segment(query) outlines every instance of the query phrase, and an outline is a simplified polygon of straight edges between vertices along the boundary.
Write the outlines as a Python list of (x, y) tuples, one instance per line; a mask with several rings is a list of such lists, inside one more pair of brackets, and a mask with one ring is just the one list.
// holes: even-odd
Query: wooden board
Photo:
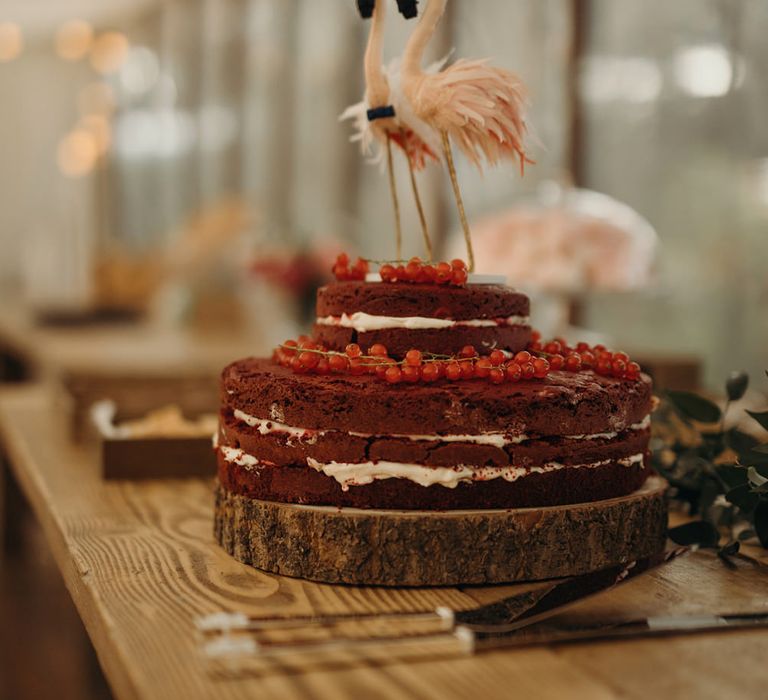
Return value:
[(579, 574), (660, 552), (666, 540), (667, 512), (665, 497), (666, 482), (656, 477), (649, 479), (641, 490), (627, 496), (603, 501), (548, 508), (464, 511), (396, 511), (308, 506), (264, 501), (237, 496), (219, 487), (216, 496), (215, 531), (218, 542), (238, 560), (267, 571), (329, 583), (404, 586), (485, 584), (548, 579)]
[[(450, 648), (412, 658), (395, 650), (342, 652), (324, 658), (290, 657), (223, 671), (212, 669), (199, 652), (194, 630), (195, 617), (222, 610), (237, 611), (260, 617), (351, 612), (429, 610), (441, 605), (462, 609), (499, 599), (535, 584), (450, 588), (383, 588), (324, 585), (265, 573), (235, 561), (216, 544), (212, 536), (213, 482), (199, 479), (138, 482), (104, 482), (100, 477), (96, 451), (72, 445), (45, 389), (0, 392), (0, 439), (15, 476), (33, 507), (117, 699), (161, 700), (291, 698), (453, 700), (467, 697), (614, 700), (659, 698), (750, 699), (764, 697), (768, 679), (764, 650), (768, 642), (766, 631), (703, 634), (684, 638), (494, 652), (467, 658)], [(727, 570), (713, 553), (699, 551), (572, 609), (584, 621), (607, 617), (766, 609), (766, 571), (740, 562), (736, 571)], [(40, 654), (37, 673), (45, 673), (46, 655)], [(749, 552), (768, 560), (762, 549)]]

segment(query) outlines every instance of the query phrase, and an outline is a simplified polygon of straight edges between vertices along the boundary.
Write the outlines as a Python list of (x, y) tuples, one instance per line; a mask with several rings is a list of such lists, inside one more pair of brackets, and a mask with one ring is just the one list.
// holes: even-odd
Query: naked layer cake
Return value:
[(530, 332), (528, 297), (503, 285), (471, 284), (464, 286), (355, 281), (331, 283), (319, 291), (313, 339), (283, 346), (272, 359), (245, 358), (226, 367), (221, 380), (221, 410), (217, 452), (220, 489), (248, 498), (299, 504), (406, 510), (490, 509), (549, 506), (599, 500), (627, 494), (639, 488), (648, 476), (649, 415), (652, 408), (651, 381), (624, 357), (601, 348), (565, 347), (562, 341), (544, 345)]

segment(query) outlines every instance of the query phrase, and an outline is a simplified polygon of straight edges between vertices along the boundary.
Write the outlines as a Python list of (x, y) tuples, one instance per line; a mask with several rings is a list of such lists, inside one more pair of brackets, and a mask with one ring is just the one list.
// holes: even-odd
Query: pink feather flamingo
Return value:
[[(376, 160), (381, 160), (386, 149), (386, 156), (391, 194), (395, 216), (396, 232), (397, 258), (401, 258), (402, 235), (399, 206), (392, 157), (392, 142), (402, 150), (408, 161), (411, 184), (421, 224), (428, 259), (432, 259), (432, 245), (416, 181), (415, 172), (423, 169), (429, 160), (439, 161), (441, 147), (440, 134), (427, 124), (417, 118), (404, 98), (400, 86), (399, 60), (392, 61), (385, 69), (383, 62), (383, 38), (386, 0), (374, 0), (372, 22), (365, 55), (364, 67), (366, 90), (363, 101), (351, 106), (341, 115), (341, 119), (354, 119), (357, 132), (353, 139), (360, 141), (364, 152), (369, 153), (373, 144), (378, 143), (382, 148)], [(427, 70), (438, 70), (443, 66), (441, 62)]]
[(449, 171), (468, 252), (469, 269), (474, 270), (474, 257), (469, 229), (453, 160), (451, 141), (480, 169), (483, 156), (489, 164), (494, 165), (504, 158), (518, 159), (522, 174), (526, 162), (531, 163), (525, 152), (524, 141), (526, 127), (524, 115), (525, 99), (524, 87), (516, 75), (508, 71), (487, 65), (487, 60), (459, 60), (436, 74), (422, 70), (421, 65), (424, 53), (446, 8), (447, 0), (429, 0), (426, 8), (405, 49), (401, 69), (402, 91), (416, 117), (440, 133), (444, 155)]

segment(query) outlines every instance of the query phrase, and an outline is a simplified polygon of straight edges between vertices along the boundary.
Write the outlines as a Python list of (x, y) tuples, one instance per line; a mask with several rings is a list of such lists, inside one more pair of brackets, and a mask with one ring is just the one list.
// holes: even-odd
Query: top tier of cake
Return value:
[(313, 336), (331, 350), (343, 350), (348, 343), (358, 343), (365, 353), (375, 342), (385, 345), (391, 357), (401, 358), (410, 348), (417, 348), (424, 352), (451, 355), (458, 353), (464, 346), (471, 345), (484, 354), (498, 348), (515, 352), (525, 348), (532, 337), (529, 322), (530, 303), (527, 296), (506, 286), (491, 284), (471, 284), (464, 287), (400, 283), (373, 283), (358, 281), (331, 283), (319, 290), (317, 300), (317, 317)]

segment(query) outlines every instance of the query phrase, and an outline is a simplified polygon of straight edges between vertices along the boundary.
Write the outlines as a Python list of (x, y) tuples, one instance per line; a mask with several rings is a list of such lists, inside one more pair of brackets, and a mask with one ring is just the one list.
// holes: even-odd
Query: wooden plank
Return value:
[[(256, 616), (361, 611), (390, 611), (446, 605), (461, 608), (508, 594), (512, 587), (416, 589), (385, 589), (323, 585), (263, 573), (235, 561), (214, 544), (212, 531), (213, 483), (199, 479), (118, 483), (101, 481), (94, 449), (72, 445), (44, 387), (0, 392), (0, 435), (17, 478), (33, 506), (117, 698), (375, 697), (456, 698), (474, 695), (492, 698), (516, 695), (543, 698), (611, 698), (648, 696), (652, 690), (662, 697), (760, 697), (768, 674), (755, 649), (768, 638), (765, 633), (736, 633), (675, 640), (654, 640), (553, 649), (545, 648), (490, 653), (472, 658), (457, 656), (452, 647), (412, 657), (394, 650), (383, 653), (368, 650), (317, 661), (299, 657), (259, 664), (247, 670), (225, 672), (209, 664), (199, 653), (192, 626), (196, 616), (221, 610), (239, 610)], [(574, 614), (593, 615), (611, 611), (632, 616), (648, 611), (741, 606), (765, 606), (765, 582), (747, 566), (731, 573), (707, 555), (696, 555), (574, 609)]]

